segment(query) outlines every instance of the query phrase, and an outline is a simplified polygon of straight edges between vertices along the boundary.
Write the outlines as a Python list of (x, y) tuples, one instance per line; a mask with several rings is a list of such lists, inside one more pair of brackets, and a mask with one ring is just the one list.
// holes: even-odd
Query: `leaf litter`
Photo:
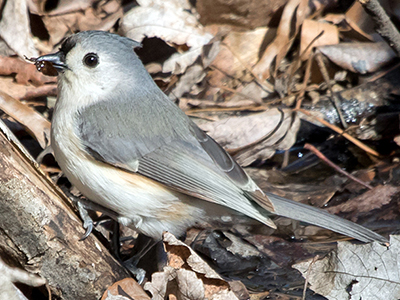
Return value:
[[(398, 67), (392, 51), (373, 30), (373, 22), (357, 1), (351, 7), (338, 6), (332, 1), (311, 2), (300, 0), (280, 1), (271, 6), (264, 1), (246, 6), (239, 1), (233, 1), (228, 8), (224, 2), (175, 0), (161, 1), (83, 1), (42, 1), (7, 1), (2, 12), (0, 54), (0, 87), (4, 101), (0, 102), (1, 116), (33, 153), (46, 146), (48, 139), (50, 103), (56, 94), (54, 77), (46, 77), (22, 60), (23, 56), (33, 57), (56, 50), (63, 38), (74, 32), (92, 29), (116, 32), (143, 42), (144, 48), (139, 52), (158, 84), (205, 130), (222, 145), (243, 165), (262, 188), (292, 199), (321, 207), (387, 235), (396, 229), (398, 218), (399, 153)], [(190, 248), (166, 234), (165, 246), (171, 262), (158, 272), (150, 273), (146, 286), (155, 299), (214, 299), (280, 298), (301, 297), (303, 288), (300, 274), (291, 267), (293, 263), (319, 255), (324, 258), (313, 263), (308, 274), (310, 262), (295, 265), (307, 278), (312, 290), (329, 299), (351, 298), (382, 299), (398, 298), (397, 281), (390, 266), (394, 265), (396, 236), (392, 236), (389, 249), (376, 244), (362, 245), (347, 242), (331, 243), (342, 238), (328, 231), (278, 217), (276, 232), (256, 224), (239, 223), (227, 229), (195, 228), (188, 232), (187, 242), (201, 254), (201, 258)], [(305, 143), (313, 144), (334, 163), (375, 188), (368, 191), (324, 165), (303, 147)], [(393, 19), (399, 20), (397, 1), (386, 1), (386, 9)], [(315, 58), (316, 49), (323, 54), (328, 77), (324, 76)], [(235, 291), (227, 278), (241, 280), (251, 292), (249, 296), (241, 284)], [(118, 288), (108, 292), (110, 296), (129, 297)], [(164, 44), (159, 48), (146, 48), (150, 41)], [(44, 159), (44, 166), (48, 171), (55, 161)], [(210, 269), (204, 259), (221, 273), (225, 279)], [(343, 130), (338, 110), (349, 128)], [(27, 133), (40, 143), (28, 143)], [(317, 297), (308, 288), (307, 299)], [(360, 268), (353, 266), (355, 257), (360, 263)], [(333, 97), (339, 100), (339, 105), (333, 104)]]

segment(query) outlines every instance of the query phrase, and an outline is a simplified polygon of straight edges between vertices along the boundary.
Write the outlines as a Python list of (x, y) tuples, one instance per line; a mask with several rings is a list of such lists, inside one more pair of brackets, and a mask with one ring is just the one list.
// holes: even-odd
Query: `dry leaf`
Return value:
[(7, 94), (16, 99), (29, 99), (34, 97), (45, 96), (57, 96), (57, 84), (44, 85), (37, 87), (30, 85), (23, 85), (16, 83), (12, 77), (8, 77), (0, 76), (0, 90)]
[(377, 41), (375, 42), (383, 41), (382, 37), (376, 32), (374, 28), (375, 24), (372, 18), (367, 14), (362, 6), (358, 1), (354, 1), (353, 5), (349, 9), (346, 13), (345, 18), (350, 27), (367, 40), (372, 41)]
[(236, 101), (218, 102), (213, 101), (209, 100), (200, 100), (196, 99), (184, 98), (181, 97), (179, 100), (179, 106), (182, 110), (186, 111), (193, 108), (197, 109), (230, 108), (236, 108), (239, 110), (245, 107), (246, 108), (252, 107), (256, 109), (257, 107), (257, 103), (253, 100), (240, 100)]
[(46, 83), (56, 82), (56, 78), (43, 75), (42, 73), (38, 72), (36, 68), (33, 64), (25, 62), (18, 58), (12, 57), (6, 57), (0, 56), (0, 75), (11, 75), (16, 74), (15, 79), (17, 83), (25, 85), (32, 84), (38, 86), (42, 85)]
[(355, 300), (375, 300), (400, 299), (399, 271), (398, 273), (400, 241), (399, 236), (390, 236), (390, 247), (382, 246), (376, 242), (369, 244), (359, 245), (346, 242), (339, 242), (337, 251), (333, 252), (324, 258), (312, 264), (310, 272), (308, 270), (312, 260), (294, 265), (293, 267), (299, 270), (308, 281), (312, 290), (332, 300), (344, 299)]
[(171, 94), (174, 98), (178, 98), (188, 92), (192, 91), (192, 88), (206, 76), (206, 69), (216, 56), (219, 51), (219, 43), (215, 42), (210, 45), (207, 45), (202, 48), (201, 53), (200, 59), (197, 59), (195, 64), (189, 66), (183, 74), (179, 78), (176, 84), (172, 90)]
[(323, 19), (324, 21), (337, 25), (341, 24), (345, 19), (345, 15), (343, 14), (333, 14), (329, 13), (325, 15)]
[[(308, 1), (302, 0), (290, 0), (286, 5), (284, 9), (278, 29), (276, 38), (269, 45), (262, 56), (260, 60), (252, 70), (259, 80), (266, 80), (271, 76), (271, 68), (273, 61), (275, 65), (272, 73), (274, 73), (287, 53), (302, 23), (306, 16)], [(294, 32), (292, 26), (295, 21), (294, 28)]]
[(168, 73), (179, 74), (184, 73), (187, 68), (192, 65), (202, 52), (203, 46), (209, 43), (213, 36), (205, 31), (194, 15), (188, 12), (190, 5), (188, 1), (182, 0), (141, 0), (137, 2), (141, 5), (133, 8), (122, 18), (120, 30), (122, 34), (137, 41), (141, 41), (146, 37), (157, 37), (163, 40), (170, 45), (186, 45), (189, 49), (180, 53), (175, 53), (163, 63), (163, 72)]
[(14, 119), (26, 127), (28, 131), (32, 133), (43, 149), (49, 145), (50, 139), (50, 122), (46, 119), (40, 114), (30, 107), (21, 103), (21, 102), (0, 91), (0, 109), (2, 110)]
[(343, 43), (336, 45), (319, 47), (318, 49), (333, 62), (343, 68), (350, 71), (362, 74), (375, 71), (387, 64), (394, 58), (397, 57), (393, 50), (384, 42), (378, 43)]
[(395, 143), (399, 146), (400, 146), (400, 135), (396, 135), (398, 136), (394, 137), (394, 139), (393, 139)]
[(246, 83), (236, 88), (236, 93), (234, 93), (232, 97), (228, 102), (232, 103), (229, 105), (234, 105), (234, 103), (239, 102), (245, 101), (246, 98), (248, 102), (251, 98), (254, 103), (258, 104), (262, 104), (263, 100), (262, 99), (267, 97), (271, 95), (273, 92), (272, 90), (266, 90), (266, 89), (262, 87), (254, 81), (251, 82), (247, 83)]
[(60, 15), (68, 13), (75, 12), (80, 10), (84, 11), (99, 0), (76, 0), (72, 1), (68, 0), (59, 0), (50, 4), (48, 0), (28, 0), (28, 5), (31, 13), (36, 14), (41, 16), (46, 15)]
[(264, 27), (250, 31), (241, 32), (237, 31), (232, 31), (226, 36), (221, 44), (221, 48), (219, 53), (213, 62), (212, 66), (224, 73), (224, 78), (221, 79), (220, 77), (214, 78), (210, 75), (208, 80), (211, 85), (221, 85), (221, 83), (231, 81), (230, 77), (236, 78), (245, 81), (249, 81), (253, 79), (253, 76), (249, 72), (257, 62), (259, 58), (259, 52), (263, 43), (267, 43), (271, 41), (277, 30)]
[(352, 222), (357, 222), (358, 216), (363, 213), (367, 213), (375, 209), (383, 208), (381, 207), (387, 204), (391, 201), (391, 197), (400, 191), (400, 188), (388, 185), (383, 186), (378, 186), (364, 193), (359, 196), (349, 200), (342, 204), (327, 208), (327, 209), (331, 214), (335, 214), (353, 212)]
[[(301, 31), (301, 40), (300, 51), (302, 60), (307, 60), (312, 50), (312, 48), (320, 46), (329, 45), (335, 45), (339, 43), (339, 35), (338, 28), (334, 25), (324, 22), (319, 22), (314, 20), (310, 20), (306, 19), (303, 23)], [(315, 38), (320, 35), (317, 39)]]
[(0, 299), (15, 300), (27, 299), (17, 287), (13, 283), (19, 282), (30, 286), (37, 287), (46, 284), (46, 280), (33, 274), (29, 273), (22, 269), (12, 268), (7, 265), (0, 258)]
[(145, 300), (150, 300), (150, 298), (138, 283), (134, 279), (130, 278), (126, 278), (122, 280), (115, 283), (105, 291), (101, 299), (102, 300), (123, 299), (114, 297), (118, 296), (122, 297), (128, 295), (130, 298), (125, 297), (124, 299)]
[(29, 57), (38, 56), (38, 52), (35, 48), (31, 35), (30, 27), (27, 4), (25, 0), (15, 0), (11, 1), (6, 1), (5, 5), (2, 12), (2, 17), (0, 23), (0, 34), (1, 38), (5, 41), (10, 48), (22, 58), (25, 55)]
[(265, 160), (272, 156), (276, 150), (287, 150), (293, 145), (296, 139), (296, 135), (299, 128), (300, 122), (298, 116), (293, 116), (290, 110), (284, 110), (272, 109), (264, 112), (247, 116), (226, 118), (220, 121), (199, 124), (199, 126), (209, 134), (214, 139), (229, 151), (242, 166), (247, 166), (256, 160)]
[(223, 300), (233, 300), (238, 299), (231, 290), (228, 284), (189, 247), (185, 244), (177, 239), (171, 234), (167, 232), (164, 235), (164, 243), (168, 256), (168, 265), (164, 268), (163, 272), (157, 272), (152, 275), (152, 281), (145, 284), (144, 289), (150, 292), (153, 300), (161, 300), (165, 299), (171, 294), (179, 300), (194, 300), (198, 299)]
[(275, 12), (285, 4), (289, 0), (260, 0), (256, 1), (238, 0), (232, 0), (228, 1), (224, 0), (196, 0), (196, 8), (200, 16), (200, 22), (203, 24), (225, 24), (252, 29), (259, 27), (267, 26)]
[[(76, 32), (88, 30), (102, 30), (106, 31), (112, 28), (115, 24), (123, 15), (121, 1), (117, 0), (102, 1), (91, 4), (95, 1), (87, 0), (89, 1), (80, 1), (80, 5), (74, 1), (65, 1), (55, 2), (59, 5), (49, 12), (41, 10), (33, 5), (29, 7), (35, 12), (42, 16), (42, 20), (50, 36), (50, 44), (53, 46), (59, 43), (64, 37), (72, 32)], [(65, 13), (53, 13), (58, 11)]]

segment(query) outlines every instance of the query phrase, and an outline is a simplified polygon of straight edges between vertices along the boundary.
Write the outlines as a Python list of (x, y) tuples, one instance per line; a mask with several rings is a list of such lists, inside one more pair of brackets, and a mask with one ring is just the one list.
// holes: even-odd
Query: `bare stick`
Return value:
[(322, 75), (327, 85), (328, 89), (330, 93), (330, 98), (338, 114), (340, 120), (343, 127), (346, 128), (348, 127), (341, 110), (341, 105), (340, 101), (335, 93), (333, 93), (332, 85), (331, 85), (329, 76), (328, 71), (322, 57), (322, 53), (317, 53), (315, 56), (317, 62), (320, 69)]
[(313, 259), (311, 263), (309, 265), (307, 270), (307, 274), (305, 280), (304, 287), (303, 291), (302, 300), (306, 300), (306, 294), (309, 278), (311, 270), (312, 267), (319, 258), (319, 255), (316, 255)]
[(380, 4), (378, 0), (359, 0), (359, 1), (366, 11), (373, 19), (376, 23), (377, 27), (376, 30), (385, 40), (398, 56), (400, 56), (400, 34)]
[(311, 151), (319, 158), (328, 165), (338, 172), (342, 174), (352, 180), (358, 183), (371, 190), (373, 189), (373, 187), (364, 182), (345, 171), (335, 164), (324, 155), (317, 149), (313, 146), (313, 145), (305, 143), (304, 148), (309, 150)]
[(298, 111), (316, 120), (325, 126), (336, 132), (354, 144), (368, 153), (374, 156), (378, 157), (379, 153), (357, 139), (345, 132), (343, 130), (319, 117), (315, 116), (308, 111), (303, 109), (295, 109), (292, 111)]

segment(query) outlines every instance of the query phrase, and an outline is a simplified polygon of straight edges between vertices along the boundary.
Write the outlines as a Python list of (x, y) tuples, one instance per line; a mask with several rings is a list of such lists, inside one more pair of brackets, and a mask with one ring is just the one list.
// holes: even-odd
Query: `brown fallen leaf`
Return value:
[(33, 3), (28, 6), (32, 12), (40, 16), (50, 36), (49, 44), (53, 46), (59, 43), (64, 38), (72, 32), (75, 32), (89, 30), (102, 30), (106, 31), (111, 29), (115, 24), (123, 15), (122, 5), (121, 1), (116, 0), (104, 1), (94, 1), (90, 0), (86, 1), (58, 1), (54, 3), (56, 7), (51, 7), (50, 11), (43, 6), (42, 2), (38, 3), (38, 6), (35, 5), (35, 1), (28, 1)]
[(242, 117), (231, 117), (219, 121), (200, 124), (198, 125), (219, 143), (229, 151), (242, 166), (247, 166), (256, 160), (265, 160), (272, 156), (276, 150), (287, 150), (293, 145), (296, 139), (296, 135), (299, 128), (300, 122), (298, 116), (293, 116), (290, 110), (284, 110), (272, 109), (264, 112)]
[(317, 48), (333, 62), (344, 69), (357, 73), (363, 74), (373, 72), (392, 61), (396, 56), (393, 50), (384, 41), (379, 43), (342, 43), (337, 45), (323, 46)]
[(223, 73), (223, 79), (218, 76), (211, 76), (215, 73), (211, 73), (207, 77), (210, 84), (214, 86), (221, 85), (221, 83), (230, 81), (230, 77), (233, 77), (242, 81), (251, 81), (253, 77), (250, 72), (259, 59), (259, 52), (263, 43), (270, 43), (275, 35), (277, 30), (266, 27), (262, 27), (251, 31), (231, 31), (223, 40), (220, 47), (220, 51), (211, 66)]
[(312, 48), (320, 46), (329, 45), (335, 45), (339, 43), (339, 32), (337, 26), (328, 23), (320, 22), (314, 20), (310, 20), (306, 19), (303, 23), (301, 31), (301, 40), (300, 51), (302, 60), (307, 60), (312, 50)]
[(53, 3), (49, 4), (47, 0), (36, 0), (34, 1), (28, 1), (28, 5), (31, 12), (38, 15), (60, 15), (86, 9), (90, 7), (94, 3), (98, 0), (77, 0), (73, 1), (67, 0), (60, 0), (53, 4)]
[(273, 1), (267, 0), (252, 1), (234, 0), (229, 1), (223, 0), (198, 0), (196, 3), (196, 8), (200, 16), (200, 22), (203, 24), (225, 24), (252, 29), (259, 27), (266, 26), (270, 21), (275, 12), (285, 4), (289, 0), (277, 0)]
[(50, 129), (51, 125), (50, 122), (32, 108), (24, 104), (3, 92), (0, 90), (0, 109), (2, 110), (14, 119), (26, 127), (29, 131), (39, 143), (42, 148), (44, 149), (49, 145), (50, 141)]
[(152, 275), (152, 281), (145, 284), (144, 289), (148, 291), (152, 294), (152, 299), (157, 300), (169, 299), (170, 295), (177, 297), (175, 299), (188, 300), (192, 299), (239, 300), (230, 288), (228, 283), (225, 281), (210, 267), (188, 246), (175, 238), (172, 234), (165, 232), (163, 238), (165, 247), (168, 257), (168, 265), (164, 268), (162, 272), (157, 272)]
[(51, 96), (56, 97), (58, 88), (57, 89), (57, 84), (49, 84), (51, 85), (46, 85), (34, 88), (30, 88), (26, 89), (26, 92), (20, 96), (14, 97), (19, 100), (23, 99), (27, 100), (39, 97)]
[(400, 295), (400, 290), (398, 270), (398, 261), (400, 245), (400, 241), (399, 236), (391, 236), (389, 247), (383, 246), (376, 242), (368, 244), (359, 245), (346, 242), (339, 242), (337, 250), (317, 261), (310, 266), (312, 259), (301, 263), (295, 264), (293, 267), (297, 269), (302, 273), (303, 277), (307, 277), (312, 290), (330, 299), (347, 299), (351, 300), (360, 299), (372, 299), (376, 300), (399, 299)]
[(12, 1), (2, 2), (2, 8), (0, 24), (0, 34), (1, 40), (5, 41), (7, 46), (10, 48), (21, 57), (25, 56), (37, 56), (38, 52), (35, 47), (32, 37), (27, 6), (28, 1), (22, 0), (16, 0)]
[(116, 296), (128, 296), (132, 298), (127, 298), (125, 299), (144, 300), (150, 300), (150, 298), (142, 288), (134, 279), (130, 278), (126, 278), (124, 279), (119, 281), (115, 283), (105, 291), (101, 299), (101, 300), (112, 299), (116, 299), (111, 297), (107, 298), (111, 295), (115, 297)]
[(359, 196), (349, 200), (342, 204), (327, 208), (327, 212), (328, 211), (333, 214), (346, 213), (352, 213), (351, 221), (356, 222), (360, 214), (367, 213), (375, 209), (378, 209), (387, 204), (391, 202), (391, 197), (399, 192), (400, 188), (398, 187), (388, 185), (382, 186), (380, 185), (366, 192)]
[[(259, 80), (265, 80), (275, 73), (281, 62), (288, 52), (297, 33), (307, 14), (307, 7), (308, 1), (302, 0), (290, 0), (285, 6), (278, 29), (276, 37), (273, 42), (271, 42), (263, 54), (260, 60), (253, 69), (253, 72)], [(273, 62), (275, 66), (272, 66)]]
[(376, 32), (374, 26), (375, 26), (374, 22), (370, 16), (366, 12), (362, 6), (358, 1), (354, 1), (353, 5), (351, 6), (345, 14), (345, 19), (349, 26), (363, 38), (369, 41), (383, 41), (382, 37)]
[(52, 77), (46, 76), (36, 70), (36, 68), (33, 64), (25, 62), (18, 58), (14, 57), (8, 57), (0, 56), (0, 75), (11, 75), (15, 74), (15, 81), (19, 84), (27, 85), (32, 84), (36, 86), (40, 86), (46, 83), (51, 83), (56, 82), (56, 77)]
[(19, 84), (15, 82), (14, 78), (7, 76), (0, 76), (0, 90), (14, 98), (19, 100), (24, 99), (28, 99), (36, 97), (45, 96), (57, 96), (57, 83), (52, 84), (48, 84), (36, 87), (32, 85), (25, 85)]
[(229, 109), (235, 109), (239, 110), (248, 109), (252, 107), (256, 110), (258, 106), (256, 102), (250, 99), (246, 100), (232, 101), (221, 102), (217, 102), (209, 100), (204, 100), (185, 98), (179, 98), (179, 106), (182, 110), (186, 111), (194, 108), (194, 113), (199, 109), (209, 109), (213, 111), (215, 110), (218, 111), (218, 108), (224, 109), (228, 108)]

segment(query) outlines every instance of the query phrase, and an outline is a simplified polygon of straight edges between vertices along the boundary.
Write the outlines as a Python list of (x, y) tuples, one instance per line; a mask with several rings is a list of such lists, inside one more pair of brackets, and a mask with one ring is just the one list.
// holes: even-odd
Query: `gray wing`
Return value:
[(375, 241), (386, 242), (385, 238), (361, 226), (315, 208), (270, 194), (264, 195), (247, 175), (227, 153), (213, 140), (188, 119), (164, 94), (159, 94), (155, 91), (149, 97), (137, 95), (133, 101), (102, 101), (86, 108), (77, 114), (78, 132), (88, 153), (98, 160), (118, 167), (129, 172), (136, 172), (181, 192), (198, 198), (223, 205), (235, 210), (270, 226), (275, 227), (272, 221), (260, 210), (258, 205), (276, 214), (311, 223), (365, 241)]
[(77, 116), (77, 121), (79, 125), (79, 134), (88, 153), (98, 160), (113, 165), (130, 172), (136, 172), (181, 192), (205, 200), (220, 204), (245, 214), (270, 226), (275, 227), (273, 223), (258, 206), (253, 200), (255, 200), (266, 209), (273, 211), (273, 206), (243, 170), (220, 146), (188, 119), (186, 115), (178, 108), (163, 94), (152, 93), (151, 99), (144, 97), (137, 97), (132, 101), (102, 101), (87, 107), (80, 111)]

